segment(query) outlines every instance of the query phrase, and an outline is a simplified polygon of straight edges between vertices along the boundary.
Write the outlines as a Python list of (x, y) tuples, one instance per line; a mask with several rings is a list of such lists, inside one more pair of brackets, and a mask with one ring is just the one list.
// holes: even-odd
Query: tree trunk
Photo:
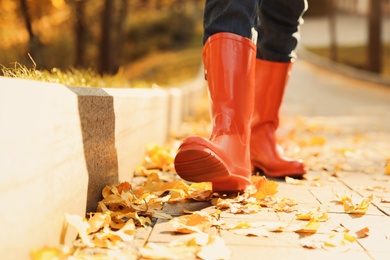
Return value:
[(116, 70), (113, 64), (113, 37), (112, 32), (114, 4), (114, 0), (105, 0), (102, 12), (101, 29), (100, 55), (99, 72), (101, 74), (115, 74)]
[(30, 13), (28, 7), (27, 0), (20, 0), (20, 6), (21, 10), (24, 20), (27, 31), (29, 36), (29, 40), (31, 41), (36, 37), (33, 31), (32, 26)]
[(336, 21), (336, 17), (337, 9), (335, 0), (328, 0), (328, 8), (329, 24), (330, 44), (330, 56), (331, 60), (336, 61), (338, 60), (338, 56), (337, 39), (337, 34), (336, 27), (337, 29)]
[(368, 70), (376, 73), (380, 73), (382, 68), (382, 43), (381, 39), (382, 35), (382, 27), (381, 20), (382, 22), (381, 4), (382, 0), (369, 0), (369, 11), (368, 18), (369, 26), (368, 39), (368, 49), (367, 53), (368, 57)]
[(32, 27), (32, 21), (27, 2), (27, 0), (20, 0), (20, 6), (22, 14), (29, 37), (29, 48), (28, 52), (30, 53), (32, 57), (34, 57), (36, 52), (37, 52), (40, 44), (39, 39), (35, 34)]
[(85, 67), (85, 59), (87, 40), (87, 30), (85, 18), (85, 13), (86, 1), (88, 0), (78, 0), (80, 1), (75, 1), (74, 0), (76, 21), (74, 31), (75, 29), (76, 42), (75, 63), (76, 67)]
[(119, 8), (119, 13), (118, 18), (116, 22), (116, 34), (115, 41), (114, 66), (119, 69), (120, 63), (120, 59), (122, 55), (123, 48), (125, 39), (126, 39), (125, 35), (125, 31), (124, 27), (126, 20), (128, 12), (128, 6), (129, 0), (121, 0)]

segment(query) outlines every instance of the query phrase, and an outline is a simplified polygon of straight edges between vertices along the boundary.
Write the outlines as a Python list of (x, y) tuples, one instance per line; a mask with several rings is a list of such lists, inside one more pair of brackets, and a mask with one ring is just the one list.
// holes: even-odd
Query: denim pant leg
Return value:
[(221, 32), (230, 32), (251, 39), (256, 43), (256, 33), (254, 33), (258, 15), (258, 0), (206, 0), (204, 12), (204, 17), (203, 24), (204, 26), (203, 45), (211, 35)]
[(303, 21), (302, 17), (308, 6), (307, 0), (259, 0), (258, 9), (259, 7), (259, 23), (257, 29), (258, 33), (257, 48), (257, 58), (277, 62), (290, 62), (291, 60), (296, 58), (295, 50), (299, 41), (299, 28)]

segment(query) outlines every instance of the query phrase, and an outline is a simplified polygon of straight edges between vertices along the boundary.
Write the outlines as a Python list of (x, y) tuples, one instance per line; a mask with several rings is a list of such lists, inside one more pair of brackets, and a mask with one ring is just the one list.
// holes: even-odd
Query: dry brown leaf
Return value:
[(386, 197), (388, 198), (381, 198), (380, 202), (383, 203), (390, 203), (390, 197)]

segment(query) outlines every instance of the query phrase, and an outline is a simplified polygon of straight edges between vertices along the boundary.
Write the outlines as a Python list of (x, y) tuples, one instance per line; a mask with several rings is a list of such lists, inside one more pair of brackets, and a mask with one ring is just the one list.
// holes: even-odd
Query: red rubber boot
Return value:
[(259, 59), (256, 59), (255, 80), (255, 103), (254, 112), (252, 120), (252, 127), (250, 147), (252, 166), (261, 170), (265, 176), (275, 178), (282, 178), (286, 176), (300, 178), (305, 174), (304, 165), (300, 160), (296, 161), (286, 157), (283, 153), (283, 149), (277, 144), (276, 133), (279, 123), (279, 109), (283, 99), (284, 91), (290, 75), (292, 63), (273, 62)]
[(251, 166), (249, 150), (250, 134), (250, 123), (253, 112), (254, 98), (253, 92), (254, 86), (254, 75), (256, 48), (253, 42), (247, 38), (231, 33), (220, 33), (210, 36), (203, 49), (203, 58), (211, 102), (211, 117), (213, 125), (211, 136), (207, 139), (197, 136), (189, 137), (183, 141), (175, 158), (175, 169), (179, 176), (188, 181), (195, 182), (212, 182), (214, 191), (227, 192), (243, 192), (251, 182)]

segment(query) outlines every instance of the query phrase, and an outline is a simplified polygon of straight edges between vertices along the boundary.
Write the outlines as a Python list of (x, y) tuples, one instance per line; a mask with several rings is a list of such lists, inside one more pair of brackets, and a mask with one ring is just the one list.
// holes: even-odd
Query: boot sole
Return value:
[(296, 169), (296, 172), (292, 171), (291, 169), (287, 170), (275, 171), (270, 171), (268, 170), (264, 167), (257, 163), (253, 161), (252, 162), (253, 167), (254, 169), (254, 173), (256, 170), (260, 170), (262, 174), (263, 175), (270, 178), (281, 179), (286, 178), (284, 177), (289, 177), (298, 179), (302, 179), (303, 177), (306, 173), (304, 169)]
[(213, 186), (214, 191), (230, 193), (243, 192), (250, 183), (250, 179), (230, 173), (228, 169), (218, 155), (209, 148), (197, 145), (191, 145), (190, 148), (183, 147), (179, 149), (179, 151), (175, 158), (175, 169), (178, 175), (185, 180), (192, 182), (211, 182)]

